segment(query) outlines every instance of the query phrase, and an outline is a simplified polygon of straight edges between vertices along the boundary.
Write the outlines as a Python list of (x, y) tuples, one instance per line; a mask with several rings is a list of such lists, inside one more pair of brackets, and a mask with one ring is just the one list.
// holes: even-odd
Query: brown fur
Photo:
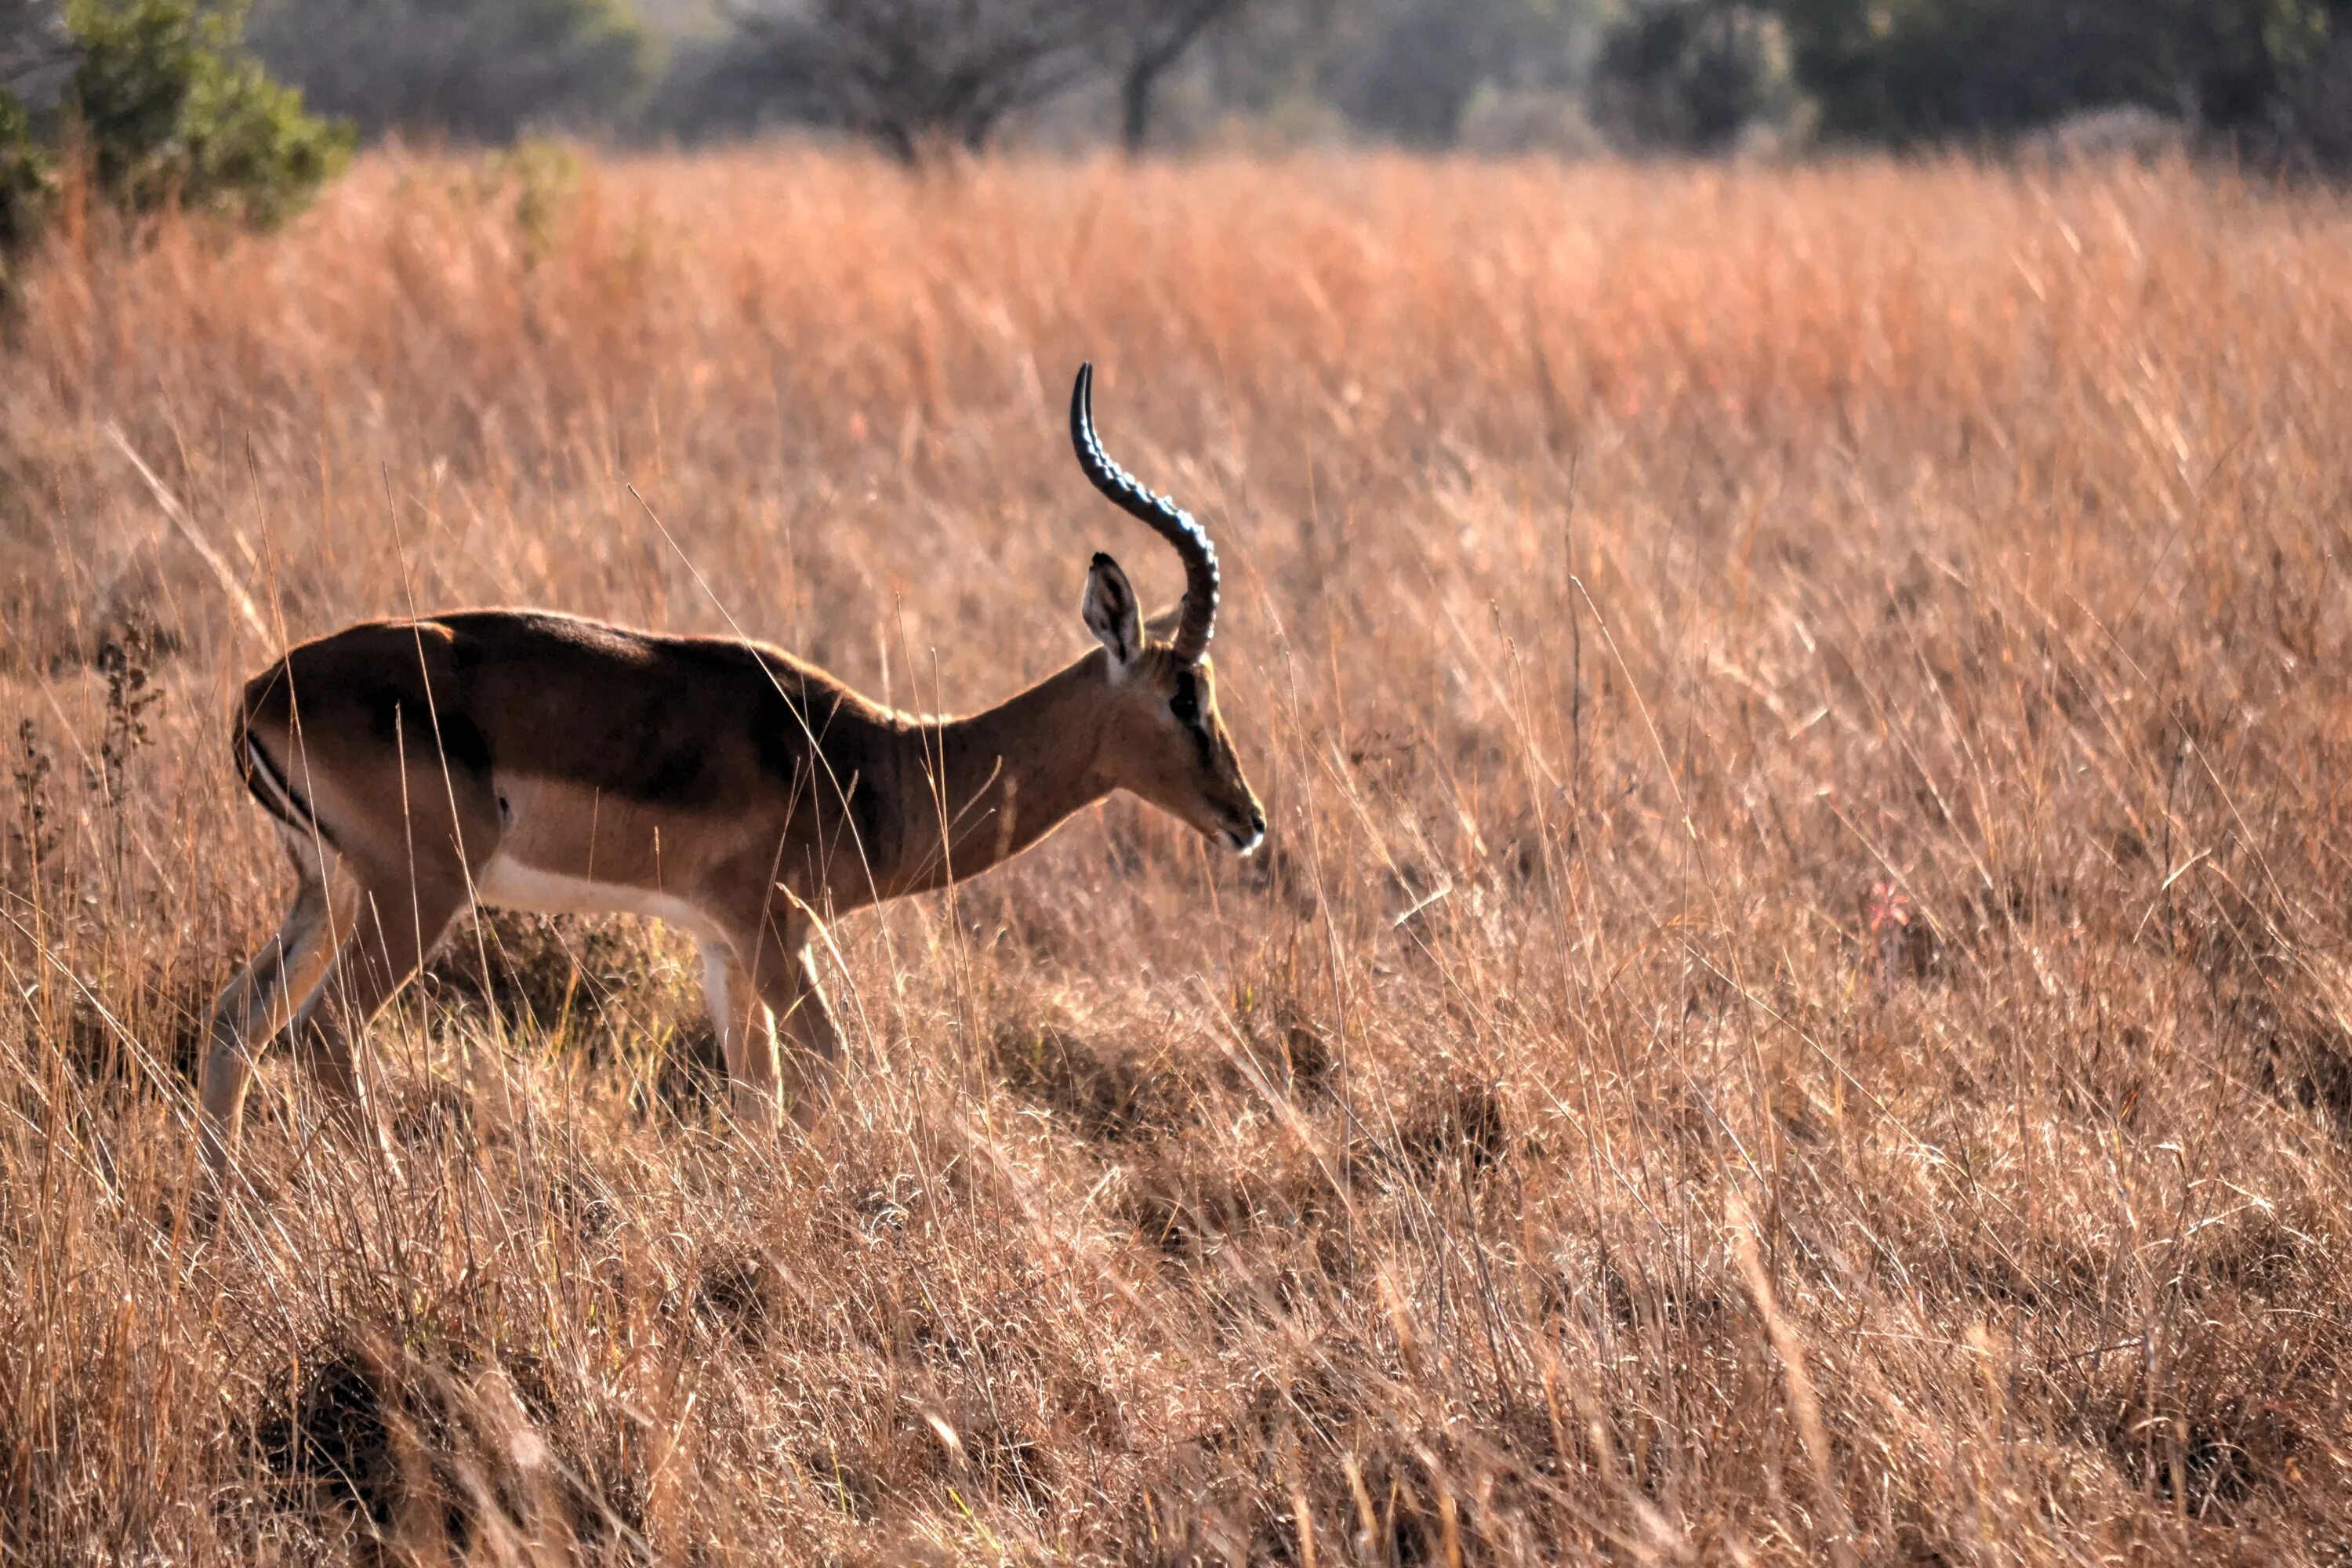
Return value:
[[(1254, 845), (1265, 824), (1215, 706), (1213, 671), (1148, 639), (1117, 563), (1096, 558), (1087, 615), (1105, 646), (992, 710), (958, 720), (924, 719), (883, 708), (782, 650), (733, 640), (658, 636), (541, 611), (485, 610), (359, 625), (297, 647), (247, 684), (234, 728), (239, 764), (257, 797), (283, 825), (299, 884), (284, 927), (218, 999), (202, 1083), (209, 1155), (219, 1162), (234, 1140), (256, 1043), (289, 1027), (324, 1082), (373, 1127), (354, 1042), (468, 903), (527, 900), (526, 907), (635, 910), (681, 921), (704, 942), (709, 998), (744, 1114), (770, 1119), (782, 1093), (774, 1026), (790, 1033), (819, 1081), (828, 1078), (841, 1041), (815, 975), (810, 947), (823, 919), (976, 874), (1033, 844), (1075, 813), (1122, 787), (1237, 847)], [(1180, 721), (1171, 706), (1189, 684), (1198, 722)], [(773, 1016), (754, 1039), (748, 999)], [(817, 1097), (803, 1091), (794, 1107), (805, 1118)]]

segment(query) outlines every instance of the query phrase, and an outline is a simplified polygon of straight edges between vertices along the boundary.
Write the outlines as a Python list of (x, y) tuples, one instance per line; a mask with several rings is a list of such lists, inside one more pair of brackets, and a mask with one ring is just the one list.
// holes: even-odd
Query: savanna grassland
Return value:
[[(1353, 155), (1169, 164), (994, 163), (919, 175), (815, 150), (583, 162), (547, 151), (486, 160), (377, 154), (275, 235), (69, 220), (22, 277), (0, 366), (0, 1562), (2342, 1562), (2352, 1544), (2352, 205), (2182, 167), (2015, 173), (1958, 163), (1573, 169)], [(373, 1033), (400, 1171), (345, 1153), (293, 1065), (274, 1059), (247, 1117), (242, 1184), (215, 1203), (196, 1169), (190, 1079), (202, 1010), (289, 896), (285, 860), (228, 765), (230, 694), (283, 641), (405, 608), (509, 601), (779, 641), (907, 708), (975, 709), (1074, 657), (1087, 553), (1114, 550), (1154, 601), (1180, 585), (1172, 555), (1086, 489), (1061, 426), (1069, 373), (1091, 356), (1111, 450), (1211, 521), (1225, 563), (1222, 701), (1274, 826), (1250, 862), (1118, 800), (982, 880), (839, 924), (825, 972), (852, 1043), (841, 1107), (805, 1141), (731, 1132), (711, 1090), (692, 947), (650, 926), (499, 918), (468, 930)]]

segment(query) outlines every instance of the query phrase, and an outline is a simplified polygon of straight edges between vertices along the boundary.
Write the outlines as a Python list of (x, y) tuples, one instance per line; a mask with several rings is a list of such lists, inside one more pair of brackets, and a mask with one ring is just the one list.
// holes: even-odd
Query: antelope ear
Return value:
[(1082, 603), (1082, 614), (1087, 625), (1110, 654), (1115, 667), (1122, 671), (1132, 665), (1145, 647), (1138, 601), (1127, 576), (1116, 561), (1107, 553), (1097, 552), (1093, 558)]
[(1171, 639), (1181, 621), (1182, 610), (1181, 601), (1149, 616), (1144, 625), (1145, 633), (1152, 639), (1163, 641)]

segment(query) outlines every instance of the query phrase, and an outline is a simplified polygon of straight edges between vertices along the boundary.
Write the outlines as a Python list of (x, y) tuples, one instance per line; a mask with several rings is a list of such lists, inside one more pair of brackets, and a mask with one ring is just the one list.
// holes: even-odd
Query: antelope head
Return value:
[(1105, 649), (1103, 667), (1108, 688), (1099, 765), (1111, 787), (1127, 790), (1244, 856), (1263, 842), (1266, 818), (1242, 770), (1217, 705), (1214, 675), (1206, 651), (1214, 629), (1220, 583), (1215, 550), (1202, 526), (1166, 497), (1153, 495), (1105, 456), (1093, 427), (1090, 364), (1079, 370), (1071, 404), (1071, 435), (1080, 465), (1097, 490), (1170, 542), (1184, 563), (1187, 586), (1177, 609), (1145, 622), (1128, 576), (1113, 557), (1097, 552), (1092, 559), (1082, 605), (1083, 618)]

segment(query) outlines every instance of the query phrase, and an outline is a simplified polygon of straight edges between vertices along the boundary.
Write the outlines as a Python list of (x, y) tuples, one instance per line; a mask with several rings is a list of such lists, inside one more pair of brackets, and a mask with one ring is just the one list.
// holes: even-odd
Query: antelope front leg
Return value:
[(759, 991), (744, 984), (735, 948), (721, 940), (707, 939), (700, 943), (706, 1007), (719, 1043), (729, 1081), (732, 1114), (746, 1125), (771, 1128), (777, 1122), (779, 1105), (778, 1047), (771, 1021), (754, 1014), (762, 1008)]
[[(812, 1126), (830, 1098), (842, 1052), (842, 1037), (815, 972), (813, 946), (817, 929), (814, 917), (793, 909), (775, 911), (763, 924), (750, 968), (750, 979), (772, 1016), (774, 1027), (790, 1036), (798, 1049), (792, 1053), (793, 1084), (788, 1103), (793, 1121), (804, 1129)], [(770, 1034), (768, 1064), (772, 1073), (778, 1069), (773, 1032)], [(771, 1102), (781, 1084), (771, 1079)]]

